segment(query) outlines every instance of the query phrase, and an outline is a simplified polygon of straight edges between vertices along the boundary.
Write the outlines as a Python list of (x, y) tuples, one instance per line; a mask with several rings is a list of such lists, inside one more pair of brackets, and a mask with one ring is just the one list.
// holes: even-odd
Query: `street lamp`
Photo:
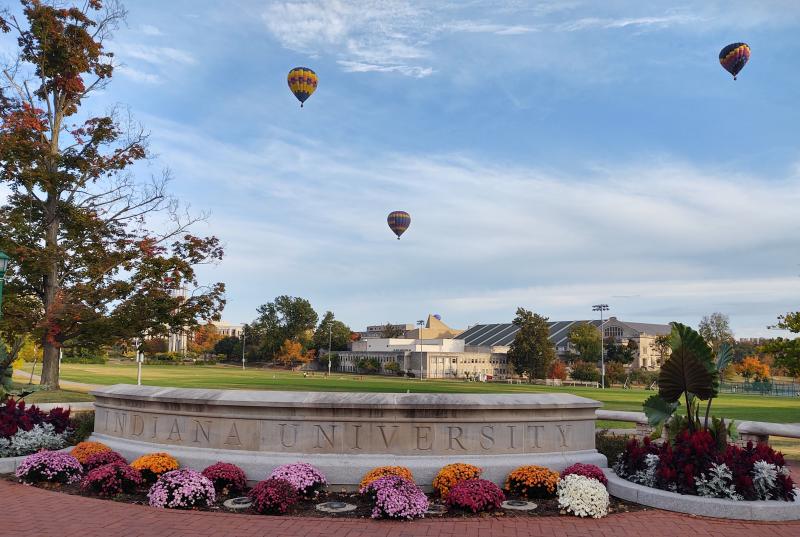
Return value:
[(8, 264), (10, 260), (10, 257), (2, 251), (0, 251), (0, 318), (2, 318), (2, 297), (5, 274)]
[(333, 321), (328, 322), (329, 334), (329, 341), (328, 364), (328, 378), (331, 374), (332, 360), (332, 331)]
[(246, 337), (246, 325), (243, 325), (242, 330), (242, 366), (243, 372), (245, 369), (245, 359)]
[(601, 386), (604, 390), (605, 386), (605, 367), (604, 363), (605, 345), (604, 347), (603, 314), (604, 312), (609, 310), (609, 306), (606, 304), (599, 304), (593, 305), (592, 310), (600, 312), (600, 320), (601, 342)]
[(422, 350), (422, 330), (424, 326), (425, 322), (424, 320), (418, 320), (416, 324), (419, 328), (418, 333), (420, 344), (420, 352), (419, 356), (420, 364), (420, 370), (419, 379), (422, 380), (423, 376), (423, 364), (422, 359), (423, 361)]

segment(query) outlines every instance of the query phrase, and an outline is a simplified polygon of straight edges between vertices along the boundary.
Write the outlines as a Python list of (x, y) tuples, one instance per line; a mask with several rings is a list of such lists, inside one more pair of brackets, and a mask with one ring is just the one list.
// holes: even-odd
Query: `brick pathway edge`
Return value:
[(642, 536), (653, 537), (673, 537), (690, 534), (694, 537), (797, 537), (800, 533), (800, 522), (768, 523), (733, 521), (696, 517), (656, 510), (617, 514), (598, 520), (573, 517), (512, 518), (496, 517), (457, 519), (426, 519), (407, 522), (242, 515), (224, 513), (166, 510), (65, 494), (0, 480), (0, 504), (3, 508), (0, 536), (31, 537), (136, 537), (154, 536), (175, 537), (269, 536), (326, 537), (486, 537), (490, 536), (519, 537), (525, 536), (608, 537)]

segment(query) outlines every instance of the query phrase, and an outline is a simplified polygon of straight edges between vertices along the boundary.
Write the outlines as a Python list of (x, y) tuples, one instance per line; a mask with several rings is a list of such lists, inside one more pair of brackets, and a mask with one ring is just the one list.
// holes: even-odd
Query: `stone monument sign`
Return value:
[(605, 459), (595, 451), (595, 411), (601, 403), (570, 394), (408, 394), (253, 391), (186, 389), (117, 385), (91, 392), (96, 397), (95, 438), (130, 457), (153, 451), (169, 451), (185, 465), (200, 469), (219, 460), (241, 465), (252, 480), (261, 480), (274, 465), (305, 460), (324, 470), (333, 484), (356, 485), (367, 470), (380, 465), (398, 464), (410, 467), (418, 479), (429, 480), (441, 466), (454, 462), (468, 462), (484, 468), (484, 477), (500, 482), (510, 470), (524, 464), (542, 464), (557, 470), (575, 462), (588, 462), (605, 466)]

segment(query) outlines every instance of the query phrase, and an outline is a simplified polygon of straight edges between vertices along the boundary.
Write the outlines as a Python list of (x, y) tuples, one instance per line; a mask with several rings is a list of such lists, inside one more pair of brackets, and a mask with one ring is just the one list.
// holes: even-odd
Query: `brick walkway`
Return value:
[(0, 480), (0, 505), (2, 509), (0, 536), (29, 537), (220, 537), (224, 536), (259, 537), (295, 536), (300, 537), (485, 537), (496, 536), (511, 537), (534, 536), (557, 537), (623, 537), (627, 536), (672, 537), (687, 535), (694, 537), (797, 537), (800, 533), (800, 522), (784, 523), (756, 523), (698, 518), (655, 510), (613, 515), (601, 520), (588, 520), (571, 517), (545, 518), (494, 518), (458, 520), (448, 519), (399, 522), (333, 519), (277, 517), (163, 510), (47, 491)]

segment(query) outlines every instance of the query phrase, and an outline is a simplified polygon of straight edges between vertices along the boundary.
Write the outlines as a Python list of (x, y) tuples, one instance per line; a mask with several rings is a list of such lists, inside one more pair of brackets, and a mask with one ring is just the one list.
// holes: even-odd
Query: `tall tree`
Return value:
[(259, 307), (257, 311), (259, 315), (247, 331), (248, 339), (252, 335), (258, 340), (262, 355), (273, 358), (282, 345), (287, 339), (300, 342), (303, 346), (311, 343), (311, 336), (317, 324), (318, 316), (307, 299), (284, 295), (276, 297), (273, 301)]
[(398, 326), (387, 322), (383, 327), (381, 334), (381, 338), (398, 338), (403, 337), (404, 331)]
[(701, 335), (711, 347), (714, 354), (718, 352), (721, 345), (726, 342), (732, 344), (734, 343), (734, 335), (730, 327), (730, 320), (728, 315), (719, 312), (715, 312), (710, 315), (704, 316), (701, 320), (698, 326), (698, 331)]
[(335, 351), (347, 350), (349, 344), (351, 340), (351, 329), (341, 321), (335, 320), (333, 312), (327, 311), (323, 317), (314, 333), (313, 340), (313, 345), (315, 349), (327, 351), (330, 343), (331, 349)]
[[(774, 358), (774, 365), (777, 367), (785, 368), (789, 375), (795, 378), (800, 378), (800, 335), (793, 338), (787, 338), (779, 337), (766, 342), (759, 350), (762, 352), (773, 354)], [(800, 334), (800, 312), (791, 312), (778, 317), (778, 324), (769, 328), (787, 330), (795, 334)]]
[(602, 344), (602, 340), (600, 330), (590, 323), (582, 323), (573, 327), (569, 334), (569, 340), (583, 361), (596, 361), (600, 359)]
[(606, 338), (605, 345), (606, 354), (605, 355), (606, 361), (614, 363), (628, 364), (634, 361), (638, 347), (634, 340), (630, 340), (624, 344), (616, 340), (616, 338), (611, 337)]
[(222, 338), (216, 326), (211, 323), (207, 323), (198, 327), (191, 335), (189, 342), (189, 350), (200, 353), (209, 353), (213, 351), (215, 346)]
[(654, 353), (658, 355), (659, 359), (659, 365), (664, 363), (671, 351), (670, 338), (670, 334), (663, 334), (655, 337), (650, 346)]
[(553, 360), (557, 359), (554, 346), (549, 339), (549, 333), (548, 318), (531, 312), (522, 308), (518, 308), (513, 324), (520, 328), (511, 344), (507, 355), (509, 362), (513, 365), (515, 372), (527, 374), (530, 382), (533, 378), (545, 379)]
[[(53, 387), (59, 385), (58, 349), (66, 345), (89, 347), (114, 340), (167, 332), (217, 317), (224, 303), (224, 285), (200, 286), (196, 278), (195, 265), (220, 259), (223, 253), (216, 238), (198, 238), (187, 232), (195, 219), (184, 214), (166, 191), (167, 173), (147, 181), (137, 181), (130, 170), (136, 162), (148, 158), (147, 134), (119, 109), (98, 117), (87, 117), (80, 109), (89, 96), (107, 86), (114, 72), (112, 54), (104, 46), (127, 13), (117, 1), (90, 0), (75, 8), (32, 0), (21, 0), (24, 17), (0, 16), (0, 30), (15, 33), (19, 47), (17, 61), (2, 73), (5, 82), (0, 89), (0, 182), (11, 190), (0, 214), (0, 247), (15, 260), (8, 273), (2, 328), (5, 339), (35, 332), (43, 347), (42, 384)], [(158, 232), (147, 225), (154, 213), (158, 213)], [(191, 288), (187, 297), (176, 291)]]

